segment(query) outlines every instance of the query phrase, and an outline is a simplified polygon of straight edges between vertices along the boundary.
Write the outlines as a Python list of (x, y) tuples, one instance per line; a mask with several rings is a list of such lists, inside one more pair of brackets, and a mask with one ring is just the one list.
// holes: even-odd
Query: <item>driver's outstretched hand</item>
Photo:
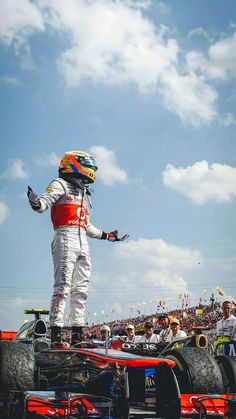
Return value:
[(126, 234), (121, 237), (118, 236), (118, 230), (117, 230), (107, 233), (107, 240), (113, 242), (118, 241), (122, 241), (126, 240), (129, 236), (130, 235)]

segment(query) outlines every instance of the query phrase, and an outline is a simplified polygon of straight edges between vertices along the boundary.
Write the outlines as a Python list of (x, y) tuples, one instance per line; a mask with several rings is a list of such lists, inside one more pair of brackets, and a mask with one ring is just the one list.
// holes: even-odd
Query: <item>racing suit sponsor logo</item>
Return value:
[(51, 193), (55, 192), (54, 191), (54, 189), (50, 187), (49, 186), (46, 190), (46, 192)]
[(85, 229), (86, 230), (87, 229), (88, 221), (88, 215), (87, 211), (85, 207), (81, 207), (81, 205), (75, 204), (66, 203), (62, 203), (62, 204), (55, 205), (51, 210), (52, 220), (54, 228), (57, 228), (67, 226), (79, 226)]
[(79, 206), (77, 210), (77, 214), (78, 218), (80, 221), (84, 221), (86, 218), (86, 212), (84, 208), (80, 206)]

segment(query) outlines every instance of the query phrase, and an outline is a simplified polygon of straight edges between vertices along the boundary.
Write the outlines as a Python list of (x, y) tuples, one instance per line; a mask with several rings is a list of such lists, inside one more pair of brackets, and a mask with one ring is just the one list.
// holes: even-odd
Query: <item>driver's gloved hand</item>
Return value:
[(28, 186), (27, 195), (29, 202), (30, 206), (31, 204), (32, 209), (36, 211), (40, 209), (41, 207), (40, 199), (39, 198), (37, 194), (35, 194), (30, 186)]
[(115, 241), (122, 241), (126, 240), (129, 236), (130, 235), (126, 234), (121, 237), (118, 236), (118, 230), (117, 230), (107, 233), (107, 240), (110, 241), (114, 242)]

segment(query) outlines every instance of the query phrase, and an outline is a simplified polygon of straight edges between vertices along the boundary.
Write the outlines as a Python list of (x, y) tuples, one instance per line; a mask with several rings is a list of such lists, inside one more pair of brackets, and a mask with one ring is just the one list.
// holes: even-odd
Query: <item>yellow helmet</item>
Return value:
[(86, 152), (81, 150), (74, 151), (70, 151), (65, 153), (61, 160), (59, 169), (59, 173), (67, 175), (73, 175), (78, 178), (82, 179), (84, 183), (93, 183), (96, 177), (97, 168), (96, 163), (94, 158)]

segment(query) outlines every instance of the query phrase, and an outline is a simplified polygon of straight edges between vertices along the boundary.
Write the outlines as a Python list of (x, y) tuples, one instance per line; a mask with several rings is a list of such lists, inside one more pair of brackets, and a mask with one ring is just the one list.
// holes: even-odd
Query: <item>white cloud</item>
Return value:
[(171, 8), (170, 4), (168, 4), (164, 1), (156, 1), (155, 4), (157, 4), (158, 8), (158, 12), (163, 15), (166, 15), (170, 13), (172, 8)]
[(108, 149), (102, 146), (94, 146), (90, 148), (90, 152), (95, 158), (96, 162), (98, 165), (98, 176), (105, 185), (110, 186), (117, 182), (126, 183), (128, 180), (128, 176), (125, 170), (121, 169), (118, 164), (116, 156), (114, 151)]
[(130, 7), (139, 8), (148, 9), (152, 2), (152, 0), (125, 0), (126, 5)]
[(0, 224), (3, 224), (5, 221), (10, 210), (6, 203), (2, 201), (0, 201)]
[(136, 266), (137, 270), (146, 270), (148, 265), (150, 270), (164, 269), (174, 271), (175, 273), (196, 267), (201, 257), (199, 250), (193, 250), (189, 248), (182, 248), (172, 244), (167, 243), (162, 239), (140, 239), (136, 241), (130, 240), (127, 242), (117, 250), (117, 255), (130, 264)]
[(14, 304), (19, 305), (20, 305), (24, 304), (28, 301), (20, 298), (16, 298), (12, 301), (14, 301)]
[(217, 112), (213, 104), (215, 103), (218, 96), (216, 91), (205, 83), (201, 78), (197, 77), (195, 73), (180, 76), (173, 67), (170, 71), (167, 70), (164, 76), (164, 82), (161, 89), (163, 94), (164, 102), (167, 108), (171, 111), (177, 113), (182, 120), (186, 122), (191, 122), (193, 126), (198, 126), (205, 122), (206, 123), (214, 120), (217, 114)]
[[(215, 90), (200, 77), (193, 73), (192, 69), (183, 74), (185, 66), (185, 58), (176, 39), (170, 36), (168, 29), (162, 25), (156, 27), (143, 13), (143, 8), (147, 8), (152, 3), (148, 1), (136, 1), (84, 0), (38, 0), (33, 4), (27, 0), (18, 2), (4, 0), (4, 10), (6, 22), (0, 33), (0, 38), (9, 45), (13, 42), (17, 51), (23, 46), (25, 51), (26, 65), (30, 66), (30, 53), (28, 40), (34, 31), (42, 31), (49, 28), (66, 35), (71, 44), (67, 50), (63, 51), (58, 59), (58, 65), (68, 87), (77, 88), (83, 80), (87, 80), (107, 84), (117, 84), (132, 83), (136, 85), (141, 92), (149, 92), (154, 93), (163, 100), (164, 105), (172, 112), (176, 113), (181, 119), (197, 125), (212, 122), (216, 115), (216, 102), (217, 96)], [(164, 2), (158, 2), (158, 8), (162, 8)], [(185, 91), (185, 101), (181, 98)], [(185, 106), (186, 99), (189, 106)]]
[(236, 196), (236, 168), (224, 164), (214, 163), (209, 166), (207, 161), (203, 161), (197, 162), (192, 166), (189, 166), (185, 168), (181, 167), (177, 168), (169, 163), (162, 175), (165, 186), (177, 191), (188, 198), (193, 202), (197, 204), (203, 204), (209, 201), (212, 201), (218, 203), (223, 203), (232, 201)]
[[(192, 249), (188, 247), (179, 247), (175, 245), (167, 243), (162, 239), (141, 239), (135, 240), (130, 240), (115, 247), (108, 260), (106, 277), (96, 272), (94, 275), (94, 286), (91, 297), (94, 300), (101, 298), (99, 288), (99, 284), (103, 284), (104, 289), (109, 288), (109, 300), (114, 301), (114, 305), (123, 307), (128, 307), (129, 304), (134, 305), (140, 301), (147, 301), (151, 299), (163, 298), (172, 300), (172, 304), (176, 304), (178, 294), (187, 292), (188, 286), (186, 278), (195, 271), (199, 270), (199, 261), (203, 266), (204, 262), (203, 257), (198, 249)], [(115, 283), (111, 284), (111, 278), (115, 278)]]
[(51, 166), (55, 167), (59, 167), (60, 162), (61, 158), (54, 152), (49, 153), (51, 154), (40, 156), (34, 159), (35, 162), (38, 166), (45, 167)]
[(13, 46), (15, 52), (21, 59), (23, 68), (32, 68), (33, 64), (31, 56), (30, 46), (27, 39), (36, 31), (44, 31), (44, 25), (41, 12), (38, 7), (29, 0), (23, 0), (19, 1), (11, 0), (2, 0), (1, 3), (0, 28), (0, 40), (8, 46)]
[[(91, 2), (77, 18), (81, 24), (77, 24), (74, 28), (70, 26), (70, 30), (74, 40), (73, 46), (62, 54), (58, 64), (69, 87), (77, 87), (83, 79), (89, 79), (107, 84), (135, 83), (141, 91), (147, 92), (151, 91), (163, 97), (163, 102), (167, 109), (177, 114), (182, 120), (191, 122), (195, 125), (212, 122), (216, 115), (215, 104), (217, 97), (215, 90), (194, 74), (190, 73), (183, 76), (179, 73), (179, 46), (176, 40), (172, 38), (166, 39), (168, 28), (162, 26), (158, 29), (138, 11), (128, 8), (125, 3), (113, 3), (105, 1), (99, 3)], [(61, 18), (61, 25), (68, 28), (69, 22), (65, 20), (62, 11), (64, 4), (63, 0), (57, 3), (57, 10)]]
[(20, 179), (25, 179), (29, 177), (29, 175), (24, 168), (25, 164), (21, 159), (10, 159), (8, 162), (6, 172), (0, 176), (11, 180)]
[(194, 71), (198, 71), (206, 77), (210, 79), (218, 79), (223, 81), (232, 79), (236, 77), (236, 31), (232, 36), (220, 40), (211, 45), (206, 56), (200, 52), (196, 51), (192, 51), (187, 55), (187, 59), (188, 65), (190, 70)]
[(0, 83), (8, 84), (12, 86), (16, 87), (20, 85), (20, 80), (16, 77), (11, 75), (5, 74), (1, 76), (0, 77)]
[(140, 10), (127, 7), (127, 3), (117, 2), (110, 2), (103, 0), (98, 3), (93, 1), (89, 3), (79, 2), (80, 6), (76, 10), (72, 2), (69, 7), (76, 13), (77, 18), (72, 22), (69, 14), (66, 19), (63, 11), (66, 3), (62, 0), (53, 4), (60, 17), (61, 27), (70, 32), (73, 39), (72, 47), (63, 53), (58, 63), (68, 85), (73, 87), (78, 86), (82, 79), (90, 79), (108, 84), (118, 84), (126, 82), (134, 82), (141, 88), (155, 85), (159, 73), (173, 61), (176, 61), (176, 55), (178, 48), (176, 41), (171, 39), (165, 43), (161, 35), (155, 34), (155, 27), (146, 19), (142, 15)]
[(2, 0), (1, 3), (0, 33), (0, 39), (8, 45), (12, 43), (16, 40), (23, 39), (27, 40), (27, 39), (31, 33), (36, 30), (43, 30), (44, 28), (42, 17), (41, 13), (37, 6), (29, 0), (21, 0), (20, 2), (13, 0)]
[(191, 38), (191, 37), (196, 35), (206, 37), (204, 38), (208, 38), (208, 33), (201, 27), (197, 27), (199, 28), (196, 28), (192, 30), (188, 33), (188, 37)]
[(224, 115), (223, 116), (220, 122), (220, 125), (226, 127), (233, 126), (231, 125), (236, 125), (236, 119), (234, 115), (230, 112), (229, 112)]

